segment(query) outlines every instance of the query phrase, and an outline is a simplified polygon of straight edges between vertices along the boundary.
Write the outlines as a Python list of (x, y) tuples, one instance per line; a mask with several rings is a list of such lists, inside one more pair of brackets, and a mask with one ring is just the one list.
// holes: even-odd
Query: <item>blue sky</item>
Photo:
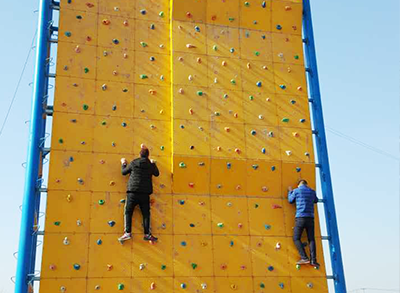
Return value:
[[(364, 142), (399, 157), (399, 54), (400, 50), (399, 29), (399, 1), (348, 0), (322, 1), (312, 0), (314, 26), (323, 103), (326, 125)], [(399, 289), (399, 162), (361, 147), (327, 131), (331, 166), (348, 291), (363, 287)], [(1, 196), (3, 209), (0, 215), (0, 264), (0, 293), (12, 293), (14, 288), (9, 278), (14, 275), (16, 263), (12, 255), (17, 249), (20, 218), (19, 206), (22, 202), (24, 171), (21, 165), (26, 159), (28, 127), (25, 123), (30, 117), (31, 88), (27, 85), (32, 81), (33, 65), (32, 54), (6, 128), (0, 138), (0, 184), (2, 188)], [(0, 90), (0, 123), (4, 119), (36, 27), (37, 1), (24, 1), (23, 5), (15, 1), (2, 1), (2, 23), (0, 30), (3, 42), (0, 48)], [(379, 292), (370, 290), (366, 293)]]

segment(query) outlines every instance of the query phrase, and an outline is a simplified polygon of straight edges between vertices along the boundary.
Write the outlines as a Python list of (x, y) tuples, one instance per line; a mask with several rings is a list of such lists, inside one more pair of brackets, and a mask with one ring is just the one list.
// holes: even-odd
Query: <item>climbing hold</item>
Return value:
[(231, 164), (229, 161), (227, 164), (227, 169), (230, 169), (232, 165)]
[(184, 241), (182, 241), (181, 244), (181, 246), (185, 246), (184, 247), (188, 244)]
[(279, 87), (283, 90), (287, 89), (286, 88), (286, 85), (280, 85)]
[(290, 119), (285, 117), (286, 118), (281, 119), (283, 120), (281, 121), (286, 123), (290, 121)]
[(75, 48), (75, 52), (78, 53), (82, 52), (81, 51), (80, 47), (78, 44)]
[(262, 83), (263, 82), (259, 81), (256, 83), (257, 87), (262, 87)]
[(269, 190), (268, 187), (264, 186), (263, 185), (262, 190), (263, 192), (267, 192)]
[(282, 26), (278, 24), (276, 27), (277, 30), (281, 30), (282, 28)]
[(222, 223), (217, 223), (217, 227), (222, 228), (224, 227), (224, 224)]
[(220, 112), (214, 112), (215, 117), (216, 116), (220, 116), (221, 115)]
[(255, 164), (256, 165), (252, 165), (252, 168), (255, 170), (257, 170), (259, 166)]
[(99, 239), (96, 241), (97, 245), (101, 245), (102, 244), (102, 240), (100, 239)]
[(292, 104), (296, 104), (296, 101), (294, 100), (290, 100), (291, 105)]
[(230, 128), (228, 127), (226, 127), (224, 128), (226, 132), (230, 132)]
[(282, 289), (284, 289), (284, 283), (279, 283), (279, 287)]
[(230, 242), (230, 247), (234, 246), (234, 241), (232, 239)]
[(268, 137), (274, 137), (274, 133), (271, 131), (269, 132), (268, 133)]
[(281, 243), (279, 242), (277, 242), (275, 246), (275, 250), (280, 250), (281, 248)]
[(307, 287), (311, 289), (312, 287), (313, 289), (313, 283), (309, 282), (311, 283), (307, 283)]
[(73, 267), (75, 270), (79, 270), (81, 266), (79, 264), (75, 263), (73, 266)]
[(49, 267), (50, 270), (55, 270), (56, 268), (57, 267), (53, 264), (52, 263)]
[(259, 56), (260, 54), (260, 52), (256, 51), (254, 52), (255, 56)]
[(299, 123), (303, 123), (307, 120), (303, 119), (298, 120), (301, 122)]
[(200, 32), (200, 27), (196, 26), (194, 28), (196, 32)]
[(237, 289), (237, 285), (235, 284), (231, 284), (231, 286), (230, 286), (232, 290), (236, 290)]
[(266, 8), (266, 1), (263, 1), (261, 5), (263, 7), (261, 8)]
[(164, 151), (165, 147), (164, 146), (160, 146), (160, 150), (163, 151)]
[(113, 265), (109, 264), (107, 264), (107, 271), (111, 271), (113, 269)]
[(292, 151), (288, 150), (287, 149), (286, 154), (287, 156), (291, 156), (292, 155)]
[(103, 124), (103, 126), (107, 124), (107, 123), (104, 119), (101, 123), (102, 126)]
[(199, 56), (197, 59), (197, 63), (201, 63), (202, 61), (202, 60)]
[(195, 146), (191, 145), (193, 146), (190, 146), (191, 151), (192, 150), (195, 149)]
[(236, 85), (236, 81), (233, 79), (231, 79), (231, 84)]
[(87, 73), (89, 72), (89, 68), (84, 68), (84, 73), (88, 74)]
[(264, 226), (266, 230), (270, 230), (271, 229), (271, 225), (265, 224)]
[(180, 128), (183, 129), (185, 128), (184, 125), (180, 125)]
[(140, 264), (139, 267), (140, 270), (144, 270), (145, 268), (145, 264)]
[(226, 270), (227, 269), (227, 265), (225, 264), (223, 264), (219, 267), (223, 270)]
[(301, 172), (301, 168), (300, 167), (296, 167), (296, 171), (299, 172)]
[(195, 224), (191, 223), (188, 225), (193, 228), (194, 226), (195, 228)]
[(249, 5), (250, 7), (250, 3), (247, 1), (243, 3), (245, 4), (244, 5), (248, 7)]
[(261, 151), (264, 155), (266, 153), (266, 149), (264, 148), (262, 148)]
[(109, 25), (110, 24), (110, 20), (106, 19), (103, 19), (102, 22), (103, 25)]
[(166, 265), (162, 264), (164, 265), (161, 265), (161, 269), (164, 270), (166, 269)]
[(227, 64), (227, 62), (226, 61), (222, 61), (221, 65), (224, 66), (228, 65)]
[(187, 44), (186, 46), (188, 49), (193, 48), (197, 48), (195, 45), (191, 44)]
[(141, 12), (140, 13), (143, 15), (144, 15), (148, 12), (144, 9), (143, 9), (139, 11)]
[(207, 284), (205, 283), (203, 283), (202, 282), (201, 287), (203, 290), (206, 289), (207, 289)]
[(235, 51), (234, 47), (233, 49), (232, 47), (229, 51), (231, 52), (229, 53), (234, 53)]
[(149, 61), (155, 61), (155, 57), (153, 56), (152, 55), (149, 59), (151, 60)]
[(295, 55), (294, 58), (294, 59), (298, 60), (299, 59), (299, 55)]
[(258, 208), (259, 206), (260, 205), (256, 203), (254, 206), (254, 208)]
[(113, 227), (115, 225), (115, 221), (108, 221), (108, 225), (111, 227)]
[(119, 44), (119, 40), (118, 39), (114, 39), (111, 41), (115, 44)]
[(84, 180), (82, 178), (78, 178), (77, 180), (79, 184), (83, 185), (84, 184)]
[(191, 75), (189, 75), (188, 78), (189, 81), (192, 81), (193, 80), (193, 76)]
[(157, 287), (156, 286), (155, 282), (152, 282), (150, 285), (150, 289), (153, 290)]
[(184, 92), (183, 88), (180, 88), (178, 91), (178, 93), (183, 94)]
[(258, 117), (261, 121), (262, 120), (264, 119), (263, 115), (259, 115)]
[(192, 18), (192, 14), (189, 12), (186, 13), (187, 18)]
[(162, 17), (164, 17), (165, 14), (162, 10), (160, 13), (159, 11), (159, 16)]
[(65, 34), (66, 37), (71, 37), (72, 33), (68, 31), (66, 31)]
[(241, 228), (243, 227), (243, 224), (242, 223), (238, 223), (238, 228), (242, 229)]
[(217, 45), (214, 45), (213, 48), (214, 51), (217, 51), (218, 49)]
[(227, 19), (231, 22), (233, 22), (235, 19), (236, 18), (230, 17)]
[(127, 20), (126, 19), (123, 23), (124, 26), (128, 26), (129, 24)]
[(274, 269), (274, 267), (272, 266), (268, 266), (268, 271), (272, 272)]
[(233, 204), (230, 202), (228, 202), (227, 205), (228, 207), (232, 207)]
[(185, 203), (185, 200), (179, 200), (179, 204), (182, 205), (186, 204)]
[(118, 284), (118, 290), (123, 290), (124, 288), (124, 284), (120, 284), (122, 283)]
[(184, 289), (188, 286), (184, 283), (181, 283), (180, 287), (183, 289)]
[(155, 24), (151, 24), (150, 27), (150, 29), (154, 30), (155, 28)]
[(256, 135), (257, 131), (256, 133), (256, 130), (253, 130), (251, 131), (251, 135), (254, 135), (252, 136)]
[(65, 288), (67, 287), (62, 286), (60, 288), (60, 292), (64, 293), (64, 291), (65, 293), (67, 289)]
[(198, 265), (196, 263), (192, 263), (191, 265), (193, 270), (195, 270), (196, 269)]
[(306, 151), (304, 155), (308, 157), (310, 156), (310, 153), (307, 152)]
[(264, 283), (260, 283), (260, 288), (264, 288), (263, 289), (265, 288), (265, 284)]
[(298, 87), (297, 88), (298, 91), (302, 91), (302, 87), (300, 86)]
[(221, 189), (223, 187), (221, 186), (223, 185), (219, 184), (217, 186), (218, 189)]
[(203, 91), (197, 91), (197, 95), (199, 96), (203, 96)]
[(241, 150), (237, 148), (236, 147), (235, 152), (238, 154), (242, 153), (241, 152)]
[(103, 84), (102, 87), (101, 87), (104, 92), (107, 88), (107, 85), (105, 84)]
[(61, 224), (61, 222), (59, 221), (55, 221), (54, 224), (56, 226), (60, 226)]
[(140, 45), (143, 47), (147, 47), (148, 45), (148, 44), (144, 42), (140, 42)]
[(101, 199), (101, 200), (98, 201), (99, 205), (104, 205), (105, 203), (105, 201)]
[(143, 74), (141, 74), (140, 77), (142, 79), (146, 79), (149, 77), (147, 75)]
[(298, 132), (294, 132), (291, 134), (295, 137), (299, 137), (299, 133)]
[(69, 239), (67, 238), (69, 237), (65, 237), (63, 241), (64, 246), (65, 245), (69, 245), (70, 243)]

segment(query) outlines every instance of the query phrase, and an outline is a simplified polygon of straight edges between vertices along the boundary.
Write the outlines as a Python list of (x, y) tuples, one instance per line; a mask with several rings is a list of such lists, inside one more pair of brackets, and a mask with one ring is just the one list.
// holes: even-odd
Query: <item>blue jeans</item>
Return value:
[(295, 223), (293, 239), (294, 243), (296, 246), (301, 257), (301, 259), (308, 259), (308, 257), (306, 253), (303, 245), (301, 241), (301, 237), (304, 230), (306, 230), (307, 235), (310, 249), (311, 262), (312, 261), (316, 262), (316, 250), (315, 235), (314, 218), (308, 217), (303, 217), (301, 218), (296, 218), (296, 223)]

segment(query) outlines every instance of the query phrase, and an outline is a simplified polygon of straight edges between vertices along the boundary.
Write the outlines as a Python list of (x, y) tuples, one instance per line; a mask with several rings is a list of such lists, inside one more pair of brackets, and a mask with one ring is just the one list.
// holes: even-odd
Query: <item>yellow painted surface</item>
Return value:
[[(287, 202), (287, 189), (303, 177), (315, 188), (315, 167), (301, 34), (301, 0), (244, 1), (234, 0), (215, 1), (207, 0), (105, 0), (73, 1), (61, 0), (59, 40), (46, 220), (40, 289), (41, 293), (62, 292), (148, 292), (279, 293), (328, 292), (319, 223), (316, 219), (317, 253), (321, 268), (316, 270), (310, 266), (294, 267), (299, 257), (292, 240), (295, 207)], [(158, 243), (151, 244), (142, 240), (142, 217), (138, 206), (133, 214), (133, 238), (122, 245), (116, 240), (123, 232), (123, 218), (127, 177), (121, 175), (120, 158), (131, 160), (137, 157), (142, 143), (147, 145), (162, 174), (153, 180), (154, 192), (151, 198), (151, 230), (159, 239)]]

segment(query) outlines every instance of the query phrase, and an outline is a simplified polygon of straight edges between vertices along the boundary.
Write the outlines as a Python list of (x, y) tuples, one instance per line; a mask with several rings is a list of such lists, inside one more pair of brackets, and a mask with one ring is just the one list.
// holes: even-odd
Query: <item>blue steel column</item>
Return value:
[(312, 106), (313, 122), (315, 130), (315, 135), (319, 167), (326, 219), (332, 268), (334, 280), (335, 293), (347, 293), (346, 288), (343, 264), (340, 245), (337, 221), (334, 201), (327, 146), (324, 122), (323, 117), (322, 106), (317, 66), (316, 53), (314, 39), (311, 13), (310, 0), (303, 0), (303, 30), (305, 46), (305, 50), (308, 82), (310, 91), (310, 101)]
[(44, 115), (43, 102), (43, 98), (47, 93), (47, 74), (48, 66), (47, 62), (48, 54), (48, 46), (49, 30), (51, 18), (51, 0), (40, 0), (39, 9), (38, 34), (37, 38), (34, 82), (33, 84), (32, 107), (30, 123), (30, 129), (28, 149), (28, 154), (25, 178), (25, 185), (22, 208), (22, 214), (18, 254), (15, 293), (28, 293), (28, 284), (35, 262), (33, 250), (36, 249), (36, 237), (33, 235), (36, 205), (40, 193), (38, 189), (40, 183), (39, 178), (39, 170), (42, 163), (40, 154), (42, 139), (44, 135), (43, 124)]

